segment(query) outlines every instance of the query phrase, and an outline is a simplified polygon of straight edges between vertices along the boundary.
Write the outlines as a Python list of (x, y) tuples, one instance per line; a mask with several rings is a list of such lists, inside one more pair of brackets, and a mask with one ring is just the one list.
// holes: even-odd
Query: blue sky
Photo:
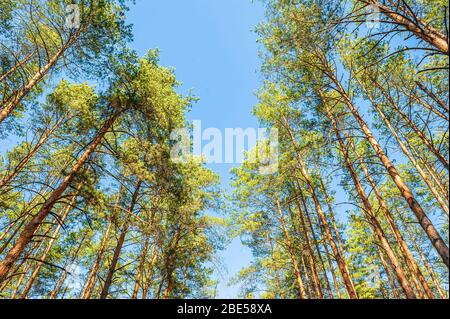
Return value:
[[(263, 9), (260, 1), (242, 0), (172, 0), (158, 1), (138, 0), (128, 14), (128, 21), (133, 24), (134, 41), (130, 46), (142, 55), (150, 48), (160, 48), (161, 65), (175, 67), (177, 79), (183, 83), (180, 91), (187, 92), (190, 88), (199, 99), (188, 116), (189, 120), (202, 120), (202, 128), (215, 127), (220, 129), (240, 127), (245, 128), (258, 126), (257, 120), (251, 115), (251, 111), (256, 102), (254, 91), (260, 87), (262, 78), (259, 73), (260, 61), (258, 57), (259, 46), (256, 41), (256, 35), (253, 31), (256, 25), (263, 20)], [(250, 250), (241, 245), (239, 239), (235, 239), (220, 255), (227, 271), (219, 275), (218, 297), (227, 298), (238, 297), (238, 287), (228, 287), (228, 280), (251, 261)], [(221, 176), (223, 188), (228, 191), (230, 164), (212, 164), (208, 166)]]

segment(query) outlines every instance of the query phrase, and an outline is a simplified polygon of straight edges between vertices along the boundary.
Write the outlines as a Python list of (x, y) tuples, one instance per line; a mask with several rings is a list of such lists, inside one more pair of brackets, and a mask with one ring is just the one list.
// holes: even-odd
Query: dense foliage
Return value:
[(267, 19), (257, 30), (264, 48), (262, 53), (265, 82), (258, 95), (260, 102), (253, 111), (262, 124), (279, 130), (279, 172), (270, 176), (258, 175), (258, 166), (249, 160), (234, 171), (235, 200), (234, 231), (252, 250), (255, 258), (251, 266), (241, 271), (234, 281), (242, 284), (242, 295), (276, 298), (447, 298), (449, 257), (448, 244), (448, 215), (449, 211), (448, 172), (449, 145), (448, 140), (448, 7), (445, 1), (376, 1), (266, 0)]

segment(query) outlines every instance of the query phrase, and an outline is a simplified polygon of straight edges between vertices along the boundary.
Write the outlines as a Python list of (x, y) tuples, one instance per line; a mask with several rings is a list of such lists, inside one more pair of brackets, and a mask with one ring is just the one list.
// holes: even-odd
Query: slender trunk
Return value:
[(142, 181), (141, 179), (138, 179), (130, 204), (126, 213), (127, 213), (123, 227), (121, 233), (114, 251), (113, 257), (111, 262), (105, 282), (100, 295), (100, 298), (103, 299), (107, 298), (114, 274), (116, 270), (117, 265), (120, 255), (125, 239), (127, 233), (129, 228), (130, 217), (133, 212), (137, 199)]
[[(399, 298), (395, 284), (391, 274), (390, 268), (385, 259), (383, 252), (380, 247), (378, 243), (377, 245), (377, 249), (380, 260), (386, 273), (391, 290), (394, 296), (394, 298)], [(373, 227), (370, 227), (371, 232), (373, 237), (375, 238), (374, 230)]]
[[(306, 217), (310, 228), (313, 235), (313, 241), (318, 254), (319, 260), (321, 265), (324, 272), (325, 281), (329, 279), (326, 276), (326, 269), (318, 243), (319, 242), (316, 237), (311, 219), (306, 203), (305, 198), (301, 189), (299, 189), (299, 193), (301, 201), (305, 210)], [(346, 263), (344, 264), (345, 270), (348, 274), (348, 278), (349, 282), (347, 283), (351, 286), (351, 291), (356, 291), (353, 281), (352, 277), (350, 276), (350, 272)], [(329, 238), (325, 232), (325, 236), (322, 232), (323, 228), (319, 227), (322, 236), (319, 240), (323, 242), (324, 247), (327, 247), (327, 240), (329, 243)], [(349, 297), (352, 298), (348, 290), (345, 280), (344, 276), (342, 275), (341, 268), (339, 268), (339, 264), (335, 256), (335, 251), (332, 249), (334, 259), (338, 265), (338, 268), (341, 272), (341, 276), (344, 282), (344, 286), (345, 286)], [(333, 242), (334, 245), (336, 245), (336, 250), (340, 255), (344, 256), (343, 252), (337, 244)], [(334, 240), (332, 237), (331, 235), (331, 239)], [(328, 251), (328, 248), (325, 250)]]
[(21, 295), (20, 299), (26, 299), (28, 294), (31, 289), (34, 282), (38, 274), (52, 247), (62, 227), (62, 226), (68, 215), (72, 210), (74, 205), (76, 201), (77, 196), (80, 190), (82, 185), (80, 184), (77, 188), (76, 192), (72, 198), (70, 202), (65, 208), (61, 217), (49, 241), (45, 250), (41, 256), (40, 259), (32, 273)]
[[(276, 286), (275, 297), (276, 299), (278, 296), (282, 299), (284, 299), (284, 293), (282, 288), (280, 276), (279, 271), (280, 270), (274, 267), (275, 277)], [(275, 260), (274, 251), (273, 239), (271, 238), (270, 233), (267, 233), (266, 236), (267, 242), (271, 243), (270, 244), (271, 252), (271, 259), (274, 260)], [(276, 263), (273, 264), (276, 265)]]
[[(343, 252), (343, 246), (344, 248), (342, 241), (337, 225), (335, 218), (335, 215), (332, 208), (328, 193), (327, 192), (325, 186), (321, 177), (318, 173), (319, 182), (323, 194), (324, 194), (327, 204), (331, 221), (332, 226), (335, 234), (336, 239), (336, 243), (339, 251)], [(327, 252), (328, 252), (328, 250), (327, 245), (324, 245)], [(355, 289), (353, 281), (350, 283), (353, 285), (353, 289)]]
[(297, 154), (297, 158), (301, 175), (302, 175), (305, 180), (315, 205), (316, 211), (320, 218), (325, 229), (326, 236), (329, 242), (333, 252), (336, 261), (340, 270), (345, 285), (351, 299), (358, 299), (356, 291), (353, 286), (352, 282), (344, 256), (339, 252), (337, 247), (335, 243), (330, 230), (329, 225), (326, 219), (317, 196), (316, 192), (308, 174), (305, 168), (305, 164), (299, 152), (297, 143), (293, 134), (288, 125), (288, 123), (286, 120), (285, 126), (289, 134), (295, 150)]
[[(4, 232), (0, 235), (0, 242), (2, 241), (11, 230), (16, 224), (18, 221), (18, 219), (17, 219), (13, 221), (6, 227), (6, 228)], [(1, 249), (0, 251), (0, 255), (2, 253)], [(23, 223), (23, 220), (22, 221)], [(20, 226), (19, 227), (20, 229)]]
[(98, 270), (100, 269), (101, 263), (103, 259), (103, 256), (106, 250), (107, 243), (112, 226), (112, 221), (110, 220), (104, 234), (94, 263), (90, 271), (89, 275), (88, 280), (83, 290), (82, 299), (90, 299), (92, 295), (95, 286), (95, 282), (97, 275)]
[(21, 272), (19, 272), (24, 265), (27, 261), (29, 257), (37, 251), (39, 250), (42, 245), (42, 241), (38, 241), (32, 244), (31, 247), (25, 254), (25, 258), (22, 259), (14, 268), (10, 277), (3, 281), (3, 282), (0, 287), (0, 291), (3, 291), (8, 285), (16, 276), (20, 274), (20, 276), (16, 284), (15, 289), (11, 298), (14, 298), (28, 272), (32, 265), (31, 263), (27, 263), (24, 268), (26, 268)]
[(31, 211), (36, 207), (35, 201), (45, 197), (50, 188), (55, 184), (57, 178), (55, 177), (53, 180), (49, 181), (47, 185), (39, 190), (38, 195), (34, 196), (25, 209), (21, 211), (20, 216), (16, 219), (14, 223), (16, 223), (21, 220), (13, 232), (0, 248), (0, 253), (1, 255), (15, 237), (25, 223), (29, 216)]
[(342, 240), (337, 227), (336, 221), (334, 216), (335, 216), (331, 203), (331, 201), (324, 183), (322, 177), (321, 177), (319, 172), (317, 169), (317, 163), (315, 163), (316, 167), (317, 175), (319, 182), (320, 188), (325, 198), (325, 200), (327, 204), (329, 215), (335, 235), (335, 236), (337, 240), (337, 245), (340, 251), (343, 251), (343, 247)]
[(97, 254), (96, 259), (92, 267), (85, 287), (81, 299), (90, 299), (92, 295), (95, 286), (95, 282), (97, 275), (97, 273), (100, 268), (104, 253), (105, 253), (111, 230), (113, 221), (116, 215), (116, 208), (118, 207), (122, 194), (123, 188), (123, 184), (121, 183), (118, 191), (116, 201), (108, 221), (108, 225), (102, 238), (99, 249)]
[[(316, 265), (314, 258), (314, 254), (311, 243), (309, 237), (309, 233), (308, 228), (306, 224), (304, 215), (297, 197), (297, 193), (294, 188), (294, 194), (296, 198), (295, 202), (296, 204), (300, 219), (300, 223), (304, 237), (308, 253), (308, 259), (310, 266), (310, 268), (313, 274), (313, 278), (317, 288), (317, 294), (323, 299), (322, 289)], [(318, 258), (321, 260), (320, 251)]]
[(50, 299), (55, 299), (58, 295), (67, 277), (67, 269), (69, 269), (71, 267), (73, 259), (71, 257), (70, 262), (65, 263), (65, 271), (61, 272), (61, 274), (56, 283), (55, 286), (48, 297)]
[[(316, 222), (318, 226), (319, 230), (320, 239), (323, 243), (326, 253), (328, 253), (328, 249), (324, 234), (324, 228), (319, 219), (316, 219)], [(322, 259), (322, 261), (321, 262), (323, 270), (323, 275), (325, 279), (327, 290), (332, 300), (332, 293), (330, 284), (328, 278), (325, 264)], [(354, 289), (354, 284), (353, 287)]]
[(138, 296), (139, 289), (141, 286), (141, 282), (142, 280), (145, 267), (145, 263), (147, 255), (149, 242), (150, 240), (150, 234), (147, 234), (139, 260), (139, 264), (137, 269), (137, 273), (134, 286), (133, 288), (132, 299), (136, 299)]
[[(68, 260), (65, 266), (65, 270), (63, 271), (54, 288), (50, 294), (48, 299), (55, 299), (58, 295), (66, 279), (69, 272), (68, 269), (70, 269), (74, 263), (77, 258), (80, 251), (84, 244), (89, 231), (89, 229), (86, 229), (82, 238), (76, 248), (70, 255)], [(61, 297), (61, 299), (64, 297), (65, 291)]]
[(370, 101), (375, 108), (397, 142), (403, 152), (408, 158), (416, 169), (419, 174), (422, 178), (422, 179), (426, 184), (442, 208), (447, 215), (449, 214), (449, 209), (446, 202), (442, 198), (429, 179), (426, 174), (407, 148), (402, 141), (396, 131), (392, 126), (389, 120), (384, 113), (379, 105), (375, 102), (371, 96), (367, 91), (361, 83), (361, 86), (365, 92)]
[(314, 297), (311, 292), (316, 286), (315, 285), (310, 279), (308, 275), (308, 270), (307, 270), (303, 255), (301, 255), (301, 261), (303, 272), (305, 275), (306, 284), (305, 287), (305, 291), (309, 299), (313, 299)]
[(0, 182), (0, 189), (4, 188), (7, 185), (21, 172), (26, 165), (34, 156), (39, 150), (47, 141), (49, 138), (55, 131), (63, 122), (65, 118), (61, 117), (55, 124), (52, 128), (45, 130), (36, 144), (29, 152), (25, 157), (21, 159), (11, 172), (3, 178)]
[[(362, 169), (374, 192), (381, 209), (399, 246), (404, 258), (407, 265), (410, 270), (413, 280), (417, 281), (418, 280), (423, 288), (428, 298), (433, 299), (434, 297), (432, 292), (418, 266), (402, 235), (399, 230), (389, 209), (379, 190), (368, 169), (366, 165), (362, 159), (357, 152), (355, 146), (352, 141), (349, 140), (350, 147), (352, 147), (355, 155)], [(345, 132), (343, 135), (346, 136)]]
[(431, 242), (441, 257), (445, 265), (449, 268), (449, 250), (447, 246), (437, 230), (431, 221), (427, 216), (420, 205), (417, 201), (409, 188), (403, 180), (394, 165), (386, 155), (382, 148), (365, 122), (360, 115), (342, 86), (333, 74), (327, 74), (331, 80), (335, 83), (339, 92), (343, 98), (345, 103), (355, 118), (358, 122), (368, 141), (371, 145), (390, 176), (400, 191), (402, 195), (417, 218), (420, 224), (428, 236)]
[(153, 266), (156, 261), (158, 257), (158, 242), (156, 239), (155, 241), (152, 245), (151, 253), (152, 257), (150, 261), (150, 263), (148, 267), (149, 269), (147, 274), (145, 278), (145, 282), (144, 286), (142, 290), (142, 299), (146, 299), (151, 285), (151, 281), (153, 273)]
[[(18, 293), (23, 282), (24, 281), (29, 270), (31, 269), (32, 265), (33, 264), (29, 263), (25, 266), (25, 268), (23, 272), (19, 278), (12, 293), (10, 298), (13, 299), (15, 299)], [(25, 259), (21, 264), (22, 266), (25, 262)], [(18, 267), (19, 269), (21, 268), (19, 267)]]
[(392, 10), (388, 7), (382, 4), (375, 0), (368, 1), (362, 1), (365, 3), (369, 3), (377, 7), (380, 11), (391, 19), (397, 24), (402, 26), (406, 29), (412, 33), (417, 37), (425, 41), (436, 48), (443, 53), (448, 55), (449, 51), (448, 46), (448, 38), (443, 34), (431, 26), (428, 25), (416, 17), (412, 20)]
[[(331, 220), (331, 224), (337, 241), (336, 242), (339, 251), (343, 252), (343, 247), (341, 237), (338, 230), (335, 219), (331, 201), (326, 188), (323, 180), (317, 168), (318, 166), (316, 161), (314, 160), (316, 170), (316, 174), (319, 182), (320, 189), (324, 196), (328, 209), (328, 214)], [(335, 276), (334, 270), (332, 268), (332, 264), (329, 259), (330, 269), (332, 273), (333, 277), (333, 281), (335, 281), (335, 287), (337, 283)], [(328, 260), (329, 258), (329, 251), (325, 241), (324, 245), (326, 252)], [(323, 230), (324, 229), (320, 228), (321, 236), (324, 238)], [(331, 290), (327, 277), (326, 276), (327, 284), (328, 288)]]
[(408, 116), (408, 115), (404, 113), (393, 99), (389, 94), (376, 79), (372, 79), (372, 81), (382, 94), (389, 102), (395, 110), (404, 120), (409, 126), (416, 134), (427, 148), (428, 148), (431, 153), (433, 153), (446, 169), (449, 170), (449, 163), (446, 157), (440, 153), (440, 152), (433, 144), (417, 126)]
[[(310, 254), (309, 255), (309, 250), (307, 247), (306, 255), (309, 265), (309, 269), (305, 263), (302, 267), (304, 272), (303, 273), (305, 277), (305, 290), (309, 298), (311, 299), (316, 297), (322, 295), (322, 288), (318, 274), (314, 272), (313, 267), (315, 268), (315, 263)], [(286, 207), (290, 214), (291, 226), (296, 234), (301, 234), (303, 240), (305, 234), (304, 230), (297, 226), (295, 222), (296, 218), (289, 204)], [(303, 265), (304, 259), (305, 253), (303, 248), (306, 244), (302, 242), (300, 247), (298, 247), (294, 244), (293, 250), (296, 251), (296, 255), (299, 255)], [(309, 273), (312, 273), (312, 279), (310, 278)]]
[[(0, 248), (0, 254), (4, 253), (3, 252), (8, 246), (17, 234), (23, 225), (25, 224), (26, 220), (25, 218), (22, 218), (21, 222), (19, 224), (12, 233), (9, 237), (3, 244)], [(6, 236), (6, 233), (5, 234)]]
[[(334, 285), (337, 299), (341, 299), (340, 288), (339, 281), (338, 283), (337, 277), (334, 270), (334, 266), (330, 257), (329, 248), (328, 250), (328, 245), (324, 244), (326, 258), (329, 266), (330, 271), (332, 275)], [(322, 234), (321, 237), (324, 237), (322, 227), (321, 229)], [(333, 296), (331, 293), (331, 298), (333, 298)]]
[[(331, 220), (331, 222), (335, 235), (337, 241), (336, 242), (339, 251), (343, 252), (343, 246), (340, 234), (336, 224), (335, 215), (331, 204), (332, 204), (326, 188), (323, 180), (317, 168), (318, 166), (316, 162), (317, 161), (314, 161), (316, 168), (316, 174), (319, 181), (320, 189), (324, 196), (328, 209), (329, 216)], [(335, 281), (335, 287), (337, 283), (337, 282), (334, 277), (335, 276), (334, 271), (331, 267), (332, 267), (332, 262), (331, 264), (329, 259), (330, 268), (333, 276), (333, 280)], [(327, 246), (325, 242), (324, 246), (326, 251), (327, 257), (328, 260), (329, 258), (329, 251)], [(320, 228), (321, 233), (321, 237), (324, 237), (322, 228)], [(353, 286), (353, 281), (352, 284)]]
[(49, 213), (53, 207), (73, 180), (75, 176), (79, 173), (91, 154), (92, 154), (100, 143), (104, 136), (115, 121), (120, 113), (117, 113), (107, 120), (94, 139), (81, 156), (73, 167), (70, 173), (65, 177), (61, 183), (52, 193), (44, 203), (39, 211), (25, 227), (25, 228), (16, 242), (14, 246), (9, 252), (0, 264), (0, 282), (5, 279), (11, 267), (17, 260), (31, 240), (36, 230)]
[(422, 158), (421, 154), (411, 145), (409, 141), (405, 138), (405, 141), (411, 152), (414, 157), (418, 159), (418, 165), (422, 164), (423, 167), (426, 172), (431, 178), (434, 182), (434, 183), (439, 189), (440, 194), (445, 198), (447, 207), (448, 207), (449, 198), (448, 185), (449, 184), (445, 185), (440, 177), (440, 175), (435, 169), (433, 164), (428, 162), (426, 159)]
[(413, 100), (424, 107), (425, 108), (432, 112), (436, 115), (445, 120), (448, 122), (449, 122), (449, 120), (448, 116), (447, 116), (431, 105), (425, 101), (420, 97), (415, 94), (416, 93), (407, 92), (406, 89), (400, 86), (398, 89), (400, 90), (411, 99)]
[(420, 89), (424, 92), (431, 98), (439, 105), (448, 112), (449, 112), (449, 105), (439, 98), (431, 91), (424, 85), (419, 81), (415, 81), (415, 82)]
[(446, 294), (442, 288), (439, 277), (438, 276), (434, 271), (417, 242), (413, 233), (401, 215), (400, 214), (400, 218), (402, 221), (403, 225), (407, 231), (410, 238), (423, 263), (433, 282), (441, 298), (445, 299), (448, 298)]
[(406, 276), (389, 243), (387, 240), (379, 222), (374, 213), (371, 205), (354, 168), (352, 161), (349, 155), (348, 150), (341, 136), (339, 128), (332, 114), (327, 110), (327, 115), (331, 122), (337, 139), (344, 157), (345, 164), (352, 178), (356, 190), (364, 207), (363, 211), (369, 220), (377, 236), (379, 241), (390, 261), (397, 279), (408, 299), (416, 299), (416, 296), (408, 281)]
[(297, 258), (295, 255), (292, 245), (291, 239), (285, 223), (285, 221), (280, 204), (279, 200), (276, 194), (275, 195), (277, 208), (280, 220), (286, 240), (288, 251), (290, 255), (293, 266), (295, 276), (296, 276), (297, 285), (299, 290), (299, 295), (300, 299), (306, 299), (306, 292), (305, 292), (303, 280), (302, 281), (300, 270), (298, 264)]
[(0, 77), (0, 82), (4, 81), (4, 80), (12, 74), (14, 73), (26, 63), (29, 61), (34, 54), (34, 52), (28, 54), (24, 59), (20, 61), (13, 67), (1, 76)]
[(82, 32), (83, 28), (79, 28), (76, 33), (72, 35), (69, 39), (50, 59), (45, 66), (38, 71), (34, 76), (30, 78), (27, 84), (19, 91), (15, 95), (12, 101), (8, 102), (4, 108), (0, 110), (0, 123), (7, 117), (11, 114), (13, 110), (17, 107), (24, 97), (40, 82), (50, 70), (58, 61), (64, 53), (78, 38)]
[[(26, 253), (26, 257), (19, 263), (13, 273), (15, 273), (19, 270), (25, 265), (24, 269), (20, 277), (15, 286), (15, 288), (11, 296), (11, 299), (14, 299), (19, 291), (20, 288), (25, 278), (32, 266), (31, 262), (26, 263), (29, 257), (33, 255), (35, 252), (39, 251), (42, 245), (42, 242), (36, 242), (36, 244), (31, 248), (29, 252)], [(50, 228), (46, 233), (47, 236), (50, 231)], [(5, 287), (7, 282), (8, 281), (5, 281)]]
[[(163, 292), (162, 299), (167, 299), (170, 297), (174, 287), (173, 274), (176, 269), (175, 263), (176, 253), (179, 241), (181, 238), (182, 226), (178, 225), (176, 233), (170, 243), (167, 255), (165, 259), (165, 265), (164, 265), (166, 276), (165, 280), (166, 286)], [(161, 284), (158, 290), (157, 296), (159, 298), (162, 286), (165, 282), (161, 279)]]

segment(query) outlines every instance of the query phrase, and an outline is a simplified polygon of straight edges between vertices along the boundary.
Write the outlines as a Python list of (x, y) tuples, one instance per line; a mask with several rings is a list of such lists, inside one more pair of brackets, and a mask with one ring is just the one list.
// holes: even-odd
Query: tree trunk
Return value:
[(399, 86), (401, 87), (396, 87), (404, 94), (408, 96), (408, 97), (424, 107), (425, 108), (432, 112), (436, 115), (448, 122), (449, 122), (449, 118), (439, 110), (428, 103), (421, 97), (416, 94), (417, 93), (408, 92), (408, 88), (406, 88)]
[(448, 171), (449, 169), (449, 163), (445, 156), (442, 155), (439, 150), (436, 149), (433, 144), (416, 125), (400, 108), (385, 89), (382, 86), (377, 80), (372, 78), (372, 80), (375, 85), (380, 91), (382, 94), (389, 102), (396, 111), (416, 134), (427, 148), (428, 148), (430, 152), (434, 154), (436, 157)]
[(444, 109), (448, 112), (449, 112), (449, 105), (439, 98), (431, 91), (424, 85), (419, 81), (415, 81), (415, 82), (422, 91), (423, 91), (430, 97), (438, 104)]
[(133, 288), (132, 299), (137, 299), (139, 290), (140, 286), (141, 288), (141, 283), (143, 276), (148, 249), (148, 247), (150, 239), (150, 234), (147, 234), (139, 260), (139, 264), (137, 268), (137, 273), (134, 286)]
[[(327, 258), (327, 262), (329, 266), (332, 276), (336, 294), (337, 299), (341, 299), (340, 290), (340, 286), (336, 275), (334, 270), (334, 266), (330, 257), (330, 255), (328, 247), (325, 243), (324, 245), (326, 258)], [(322, 227), (321, 229), (321, 233), (322, 231), (321, 237), (325, 237), (323, 233)], [(331, 298), (333, 299), (333, 297), (331, 294)]]
[(103, 256), (106, 250), (108, 241), (109, 239), (109, 235), (111, 231), (113, 221), (116, 215), (116, 209), (119, 205), (120, 199), (122, 195), (123, 187), (122, 183), (121, 183), (118, 190), (117, 197), (116, 201), (109, 218), (108, 225), (102, 238), (99, 249), (97, 254), (96, 259), (91, 269), (86, 286), (85, 287), (82, 295), (82, 299), (90, 299), (92, 295), (98, 270), (100, 269), (101, 263), (103, 259)]
[[(349, 140), (350, 147), (352, 147), (356, 157), (362, 169), (374, 192), (378, 202), (384, 215), (397, 242), (402, 253), (406, 263), (411, 272), (411, 274), (414, 280), (418, 280), (423, 288), (429, 299), (433, 299), (434, 297), (432, 292), (421, 272), (414, 258), (398, 228), (390, 211), (379, 190), (368, 169), (366, 165), (362, 159), (357, 152), (353, 142)], [(344, 132), (344, 137), (348, 138)]]
[(47, 257), (47, 256), (51, 249), (62, 227), (62, 226), (68, 215), (71, 212), (76, 201), (77, 196), (80, 190), (82, 185), (80, 184), (77, 189), (69, 204), (65, 208), (61, 217), (49, 241), (45, 250), (39, 259), (43, 262), (38, 262), (29, 279), (21, 295), (20, 299), (26, 299), (28, 294), (31, 289), (34, 282), (38, 275), (39, 271)]
[[(329, 257), (329, 252), (325, 237), (324, 232), (324, 228), (319, 219), (317, 219), (316, 222), (318, 226), (319, 230), (320, 237), (324, 247), (327, 257), (328, 259)], [(324, 273), (323, 274), (324, 277), (326, 282), (327, 288), (327, 290), (332, 300), (333, 298), (331, 288), (329, 282), (325, 265), (325, 264), (322, 260), (322, 265)]]
[(153, 273), (153, 266), (158, 256), (158, 240), (154, 240), (156, 241), (152, 244), (152, 251), (151, 249), (152, 258), (151, 258), (148, 272), (145, 278), (145, 282), (142, 293), (142, 299), (146, 299), (151, 285), (151, 280)]
[[(380, 259), (381, 262), (386, 273), (391, 290), (395, 299), (399, 298), (395, 284), (393, 279), (392, 278), (391, 272), (388, 264), (385, 259), (383, 252), (380, 247), (378, 242), (377, 245), (377, 249)], [(373, 227), (369, 227), (371, 231), (373, 237), (376, 238), (375, 236)]]
[(297, 284), (299, 291), (299, 295), (300, 299), (306, 299), (306, 292), (305, 292), (303, 280), (302, 280), (300, 271), (297, 258), (294, 253), (290, 236), (288, 230), (287, 230), (284, 218), (281, 208), (279, 200), (276, 194), (275, 195), (276, 203), (279, 216), (280, 220), (286, 240), (288, 251), (293, 265), (294, 273), (296, 277)]
[(26, 63), (29, 61), (34, 54), (34, 52), (28, 54), (24, 59), (20, 61), (13, 67), (1, 76), (0, 77), (0, 82), (4, 81), (4, 80), (12, 74), (14, 73)]
[(382, 119), (397, 142), (403, 152), (408, 158), (411, 162), (438, 202), (439, 204), (447, 215), (449, 214), (449, 209), (446, 202), (442, 198), (439, 193), (432, 184), (424, 171), (414, 158), (411, 153), (402, 141), (396, 131), (392, 126), (389, 120), (384, 113), (379, 105), (374, 101), (372, 97), (365, 88), (363, 84), (358, 80), (362, 88), (366, 94), (368, 98), (379, 114)]
[(117, 265), (120, 255), (125, 239), (127, 233), (130, 225), (131, 214), (133, 213), (134, 207), (136, 203), (142, 181), (141, 179), (138, 179), (130, 204), (128, 208), (127, 213), (123, 227), (119, 238), (116, 246), (114, 252), (113, 256), (103, 288), (100, 295), (100, 299), (106, 299), (109, 293), (110, 285), (111, 287), (113, 277), (116, 270)]
[[(169, 248), (167, 252), (164, 265), (165, 273), (165, 280), (166, 286), (163, 292), (162, 298), (167, 299), (170, 297), (174, 287), (173, 274), (177, 267), (174, 265), (176, 256), (176, 250), (178, 246), (179, 241), (181, 238), (182, 226), (178, 225), (176, 233), (173, 237), (169, 245)], [(164, 284), (164, 280), (162, 280), (158, 290), (157, 297), (159, 299), (161, 291), (162, 285)]]
[(357, 192), (364, 207), (364, 213), (369, 220), (377, 236), (379, 241), (390, 261), (396, 275), (397, 279), (408, 299), (416, 299), (416, 296), (408, 281), (406, 276), (391, 247), (374, 213), (371, 205), (354, 168), (353, 164), (349, 156), (347, 148), (340, 134), (340, 130), (332, 114), (327, 110), (327, 114), (332, 124), (337, 139), (344, 156), (345, 164), (352, 178)]
[[(63, 271), (54, 288), (50, 294), (48, 299), (55, 299), (58, 295), (67, 277), (68, 271), (72, 266), (77, 258), (80, 251), (84, 244), (89, 231), (87, 228), (84, 232), (83, 236), (76, 248), (70, 255), (68, 260), (65, 266), (65, 271)], [(64, 293), (61, 297), (62, 300), (64, 296)]]
[(380, 11), (391, 19), (397, 24), (402, 26), (409, 31), (419, 38), (425, 41), (436, 48), (443, 53), (448, 55), (449, 51), (448, 46), (448, 38), (440, 32), (432, 27), (421, 21), (418, 17), (414, 16), (415, 21), (411, 20), (404, 15), (396, 12), (392, 10), (388, 7), (382, 4), (375, 0), (370, 0), (368, 1), (362, 1), (365, 3), (369, 3), (377, 7)]
[(438, 276), (434, 271), (417, 242), (414, 235), (405, 221), (401, 215), (400, 214), (400, 218), (402, 221), (403, 225), (407, 231), (410, 238), (423, 263), (433, 282), (441, 298), (444, 299), (448, 298), (443, 290)]
[(329, 215), (335, 235), (337, 241), (336, 241), (338, 248), (342, 253), (343, 250), (343, 246), (341, 237), (339, 233), (339, 231), (336, 224), (335, 215), (331, 205), (330, 197), (329, 196), (326, 188), (322, 178), (318, 170), (317, 169), (317, 163), (315, 163), (316, 167), (316, 174), (318, 178), (321, 192), (322, 192), (325, 198), (327, 205), (329, 213)]
[(0, 110), (0, 123), (8, 116), (10, 115), (12, 111), (16, 108), (25, 96), (37, 85), (57, 62), (64, 53), (78, 38), (82, 32), (83, 28), (79, 28), (76, 33), (72, 35), (69, 39), (50, 59), (45, 66), (38, 71), (28, 82), (20, 91), (16, 92), (14, 97), (12, 101), (8, 102), (4, 108)]
[(309, 271), (307, 270), (303, 255), (301, 255), (301, 263), (303, 271), (303, 272), (305, 275), (305, 279), (306, 283), (305, 287), (305, 291), (309, 299), (313, 299), (314, 297), (311, 292), (316, 286), (315, 285), (309, 277), (308, 274)]
[(45, 131), (41, 136), (39, 140), (33, 148), (29, 152), (14, 168), (11, 172), (0, 181), (0, 190), (10, 183), (22, 170), (25, 166), (34, 156), (42, 146), (46, 143), (49, 138), (55, 131), (63, 122), (65, 118), (61, 117), (53, 126), (53, 127)]
[(449, 250), (439, 233), (425, 213), (420, 205), (417, 201), (409, 188), (403, 180), (394, 165), (386, 155), (371, 131), (355, 107), (339, 82), (333, 74), (327, 74), (337, 87), (338, 91), (343, 98), (345, 103), (359, 124), (367, 139), (375, 151), (380, 160), (385, 167), (388, 173), (400, 191), (402, 195), (417, 218), (420, 224), (424, 230), (446, 266), (449, 267)]
[(17, 260), (31, 240), (36, 230), (49, 213), (53, 207), (73, 180), (75, 176), (79, 173), (91, 154), (92, 154), (100, 143), (104, 136), (115, 121), (120, 113), (118, 112), (107, 120), (94, 139), (81, 156), (73, 167), (70, 173), (65, 177), (61, 183), (52, 193), (44, 203), (39, 211), (25, 227), (24, 231), (23, 231), (13, 247), (6, 256), (2, 262), (0, 262), (0, 282), (5, 279), (11, 267)]
[[(294, 188), (295, 201), (299, 215), (300, 224), (301, 226), (307, 248), (308, 254), (308, 259), (310, 266), (310, 268), (313, 274), (313, 278), (317, 288), (317, 295), (323, 298), (322, 289), (317, 269), (314, 258), (314, 254), (311, 243), (309, 237), (309, 233), (301, 207), (297, 197), (297, 193)], [(318, 258), (321, 260), (320, 251)]]
[(408, 140), (404, 137), (407, 145), (409, 149), (412, 154), (412, 156), (418, 159), (418, 165), (423, 164), (420, 166), (423, 166), (425, 173), (429, 173), (428, 174), (434, 182), (434, 183), (439, 189), (440, 194), (446, 199), (445, 204), (448, 206), (449, 199), (448, 184), (443, 183), (442, 179), (440, 175), (436, 170), (433, 164), (428, 162), (425, 157), (425, 160), (418, 151), (410, 144)]
[[(17, 282), (11, 299), (15, 298), (18, 291), (32, 264), (30, 263), (25, 264), (30, 256), (40, 249), (42, 245), (42, 241), (37, 241), (32, 244), (30, 248), (25, 254), (25, 258), (22, 259), (14, 268), (11, 275), (5, 280), (3, 282), (0, 286), (0, 291), (3, 291), (8, 285), (16, 276), (20, 274), (19, 280)], [(17, 272), (25, 265), (25, 269), (21, 272)], [(44, 234), (47, 235), (50, 230)]]
[(290, 129), (287, 121), (285, 121), (285, 127), (289, 134), (297, 156), (299, 169), (301, 174), (305, 180), (315, 205), (316, 211), (320, 218), (325, 229), (325, 233), (332, 249), (334, 256), (340, 270), (345, 285), (351, 299), (355, 299), (358, 298), (352, 282), (344, 256), (339, 252), (337, 247), (332, 236), (329, 226), (316, 194), (316, 192), (312, 184), (308, 173), (305, 168), (305, 164), (298, 150), (298, 146), (291, 130)]
[[(14, 221), (14, 224), (18, 222), (21, 219), (20, 223), (17, 226), (13, 232), (0, 248), (0, 254), (2, 254), (9, 244), (14, 238), (19, 231), (25, 223), (29, 216), (31, 210), (36, 206), (35, 201), (42, 198), (46, 196), (48, 191), (52, 188), (55, 183), (57, 178), (56, 177), (50, 181), (46, 181), (47, 185), (43, 187), (38, 191), (37, 195), (33, 197), (27, 205), (27, 207), (22, 210), (19, 217)], [(2, 241), (3, 239), (5, 237), (2, 237)]]

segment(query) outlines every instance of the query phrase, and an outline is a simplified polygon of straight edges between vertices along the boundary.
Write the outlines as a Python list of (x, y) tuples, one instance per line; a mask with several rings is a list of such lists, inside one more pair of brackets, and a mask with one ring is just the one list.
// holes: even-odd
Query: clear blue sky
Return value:
[[(256, 41), (256, 35), (253, 31), (256, 25), (263, 20), (263, 9), (260, 2), (248, 0), (168, 0), (160, 1), (138, 0), (128, 14), (128, 21), (133, 24), (134, 41), (130, 46), (142, 55), (150, 48), (160, 48), (161, 65), (175, 67), (177, 79), (183, 82), (182, 92), (192, 89), (194, 94), (200, 98), (188, 116), (190, 120), (202, 120), (202, 127), (230, 128), (241, 127), (258, 127), (257, 120), (251, 115), (251, 111), (256, 102), (254, 91), (259, 88), (262, 78), (259, 74), (260, 61), (258, 57), (258, 45)], [(238, 287), (228, 287), (228, 280), (251, 261), (251, 252), (236, 238), (220, 256), (227, 270), (219, 276), (218, 297), (229, 298), (238, 297)], [(213, 164), (208, 166), (221, 175), (223, 189), (228, 190), (230, 164)]]

